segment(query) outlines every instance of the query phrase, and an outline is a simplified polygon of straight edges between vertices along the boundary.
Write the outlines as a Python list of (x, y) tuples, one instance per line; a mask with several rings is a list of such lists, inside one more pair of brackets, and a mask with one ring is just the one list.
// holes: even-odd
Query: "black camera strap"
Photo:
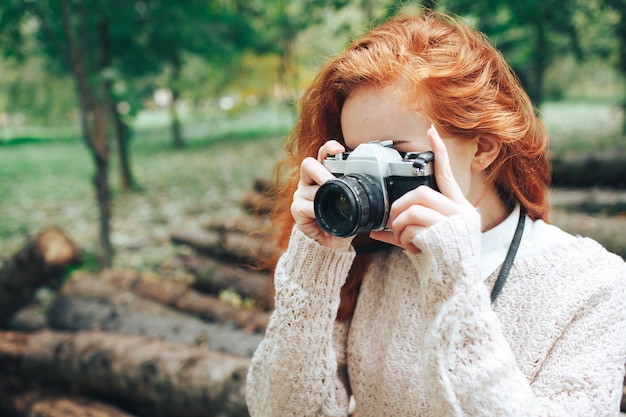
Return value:
[(504, 285), (514, 261), (517, 251), (518, 251), (523, 233), (525, 221), (525, 209), (520, 206), (520, 215), (515, 232), (504, 261), (493, 288), (491, 292), (491, 303), (494, 304)]

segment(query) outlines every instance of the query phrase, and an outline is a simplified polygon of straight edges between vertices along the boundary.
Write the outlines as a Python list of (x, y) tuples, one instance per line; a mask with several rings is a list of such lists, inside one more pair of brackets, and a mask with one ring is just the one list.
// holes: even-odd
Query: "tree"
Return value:
[(324, 21), (326, 14), (339, 10), (349, 4), (349, 0), (263, 0), (258, 2), (242, 4), (239, 9), (249, 18), (257, 36), (253, 48), (259, 53), (275, 54), (279, 56), (278, 81), (281, 91), (282, 99), (286, 102), (291, 103), (295, 101), (298, 95), (299, 71), (297, 60), (297, 48), (299, 35), (309, 28)]
[(175, 2), (147, 1), (138, 1), (135, 5), (141, 20), (136, 49), (125, 49), (131, 54), (125, 54), (122, 61), (124, 73), (137, 75), (156, 74), (165, 70), (167, 77), (166, 85), (160, 86), (168, 89), (171, 93), (169, 104), (173, 145), (177, 149), (185, 146), (180, 121), (175, 107), (181, 94), (181, 76), (186, 56), (192, 54), (203, 59), (218, 68), (226, 68), (247, 48), (252, 44), (255, 37), (244, 15), (240, 12), (238, 2), (232, 2), (197, 0), (180, 0)]
[(494, 0), (479, 2), (464, 0), (449, 0), (441, 3), (458, 14), (472, 16), (476, 19), (477, 27), (487, 35), (502, 52), (521, 80), (535, 105), (540, 106), (544, 100), (544, 76), (546, 70), (556, 57), (572, 53), (578, 58), (583, 58), (583, 53), (579, 38), (579, 32), (575, 23), (576, 17), (584, 9), (578, 1), (540, 0), (514, 1)]
[[(107, 138), (112, 132), (116, 133), (122, 171), (122, 187), (134, 184), (128, 159), (127, 143), (130, 132), (119, 111), (119, 96), (113, 86), (125, 82), (127, 86), (139, 78), (160, 73), (166, 64), (170, 66), (172, 77), (170, 85), (175, 100), (178, 95), (177, 82), (185, 51), (191, 51), (219, 63), (220, 58), (240, 49), (252, 36), (235, 7), (219, 1), (187, 0), (168, 2), (140, 0), (133, 2), (98, 0), (83, 1), (79, 0), (7, 0), (0, 3), (0, 39), (4, 43), (2, 53), (12, 56), (25, 56), (23, 27), (28, 23), (34, 30), (39, 53), (45, 57), (48, 66), (61, 73), (70, 74), (74, 82), (80, 113), (82, 137), (93, 158), (96, 169), (94, 181), (99, 212), (99, 257), (102, 268), (112, 265), (113, 249), (110, 239), (111, 197), (108, 175), (109, 167), (109, 149)], [(172, 115), (175, 144), (183, 145), (178, 118)]]
[[(616, 66), (624, 79), (626, 80), (626, 0), (603, 0), (604, 6), (617, 15), (617, 19), (613, 19), (612, 28), (618, 41), (618, 57)], [(623, 116), (622, 127), (622, 133), (626, 135), (626, 91), (623, 92), (624, 97), (621, 104)]]

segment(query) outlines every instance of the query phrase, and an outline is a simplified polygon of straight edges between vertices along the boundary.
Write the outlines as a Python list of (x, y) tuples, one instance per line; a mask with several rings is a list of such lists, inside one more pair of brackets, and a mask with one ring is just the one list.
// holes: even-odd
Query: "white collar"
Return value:
[[(503, 263), (514, 235), (519, 217), (520, 208), (519, 203), (505, 220), (493, 228), (481, 234), (481, 253), (480, 276), (482, 280), (486, 279)], [(566, 243), (572, 241), (574, 237), (555, 226), (547, 224), (541, 220), (532, 220), (526, 215), (524, 230), (520, 246), (516, 255), (516, 259), (520, 259), (545, 254)]]
[(514, 209), (506, 219), (496, 226), (486, 231), (481, 234), (481, 252), (480, 275), (483, 281), (500, 266), (503, 262), (513, 237), (517, 224), (519, 218), (520, 206), (516, 205)]

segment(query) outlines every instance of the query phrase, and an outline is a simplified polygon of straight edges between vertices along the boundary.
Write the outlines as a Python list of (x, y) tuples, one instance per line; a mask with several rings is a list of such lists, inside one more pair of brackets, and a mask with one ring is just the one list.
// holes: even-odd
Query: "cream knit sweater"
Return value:
[(377, 254), (363, 281), (354, 317), (350, 323), (335, 322), (340, 292), (354, 257), (354, 252), (341, 252), (322, 247), (295, 228), (287, 251), (280, 259), (275, 278), (276, 306), (265, 338), (254, 355), (247, 380), (247, 399), (251, 416), (348, 416), (349, 395), (355, 395), (358, 417), (411, 416), (575, 416), (594, 417), (618, 415), (626, 350), (626, 266), (621, 258), (609, 253), (593, 240), (580, 238), (546, 255), (516, 261), (497, 303), (490, 305), (489, 295), (497, 270), (484, 283), (479, 277), (480, 215), (474, 210), (424, 230), (413, 241), (422, 252), (414, 256), (397, 248)]

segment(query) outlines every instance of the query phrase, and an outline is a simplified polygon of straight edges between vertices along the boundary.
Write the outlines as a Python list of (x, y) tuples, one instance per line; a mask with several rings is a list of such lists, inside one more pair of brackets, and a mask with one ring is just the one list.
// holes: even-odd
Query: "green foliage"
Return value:
[[(559, 1), (555, 0), (449, 0), (409, 2), (402, 0), (155, 0), (1, 0), (0, 5), (0, 146), (0, 196), (13, 204), (0, 205), (0, 239), (14, 237), (52, 221), (94, 228), (99, 212), (85, 201), (92, 198), (90, 156), (78, 140), (79, 121), (94, 121), (94, 108), (107, 114), (106, 135), (113, 138), (115, 113), (136, 130), (130, 147), (142, 187), (173, 201), (190, 198), (204, 210), (220, 209), (219, 193), (236, 194), (255, 165), (241, 162), (242, 149), (269, 166), (274, 153), (255, 147), (253, 139), (263, 136), (281, 137), (292, 122), (289, 109), (325, 60), (372, 26), (400, 12), (416, 13), (424, 6), (455, 12), (487, 33), (522, 79), (535, 102), (560, 99), (595, 100), (565, 116), (554, 103), (547, 103), (543, 110), (552, 123), (553, 150), (574, 150), (592, 147), (625, 150), (616, 140), (616, 121), (626, 119), (605, 109), (624, 100), (626, 65), (626, 0)], [(178, 113), (188, 148), (177, 153), (171, 151), (168, 126)], [(177, 104), (169, 109), (159, 108), (152, 99), (156, 89), (167, 89)], [(233, 153), (241, 159), (214, 158), (215, 153), (229, 152), (228, 141), (237, 145)], [(116, 211), (120, 202), (132, 199), (114, 187)], [(220, 97), (232, 99), (227, 111), (220, 110)], [(219, 196), (208, 200), (191, 194), (205, 195), (210, 192)], [(122, 207), (118, 219), (134, 215)], [(87, 144), (94, 127), (82, 132)], [(572, 118), (593, 129), (579, 129)], [(268, 105), (279, 102), (278, 106), (267, 112)], [(112, 143), (102, 149), (115, 152)], [(79, 75), (85, 75), (84, 85), (79, 84)], [(199, 182), (211, 190), (197, 189)], [(58, 133), (59, 125), (70, 129)], [(90, 207), (78, 212), (75, 206)], [(160, 116), (148, 120), (147, 114)]]
[[(113, 182), (115, 212), (113, 222), (114, 242), (120, 247), (120, 236), (130, 233), (142, 242), (142, 236), (156, 230), (176, 224), (185, 217), (193, 218), (232, 213), (243, 191), (249, 187), (256, 176), (269, 177), (283, 137), (292, 122), (289, 112), (279, 108), (257, 108), (252, 111), (208, 120), (190, 121), (183, 126), (189, 134), (189, 146), (180, 152), (171, 149), (169, 137), (160, 129), (137, 126), (132, 148), (136, 172), (144, 189), (139, 193), (125, 193)], [(98, 213), (92, 187), (85, 179), (93, 171), (87, 150), (76, 137), (63, 140), (52, 140), (44, 144), (28, 144), (0, 147), (0, 195), (4, 203), (0, 205), (0, 258), (8, 256), (21, 247), (27, 234), (33, 234), (52, 226), (62, 227), (90, 257), (92, 263), (95, 251)], [(135, 266), (149, 262), (153, 266), (163, 261), (163, 257), (155, 252), (155, 259), (137, 259)], [(166, 125), (167, 120), (151, 120), (150, 126)]]
[[(3, 109), (11, 113), (11, 117), (20, 119), (21, 124), (54, 126), (71, 124), (76, 120), (77, 106), (74, 87), (70, 78), (48, 72), (40, 55), (32, 55), (19, 62), (13, 58), (0, 59), (0, 115)], [(0, 139), (3, 134), (0, 130)]]
[[(132, 245), (150, 245), (147, 235), (153, 234), (163, 242), (171, 228), (186, 220), (202, 222), (223, 215), (233, 215), (233, 207), (238, 207), (242, 192), (250, 187), (255, 177), (268, 178), (280, 153), (282, 138), (293, 122), (289, 113), (282, 107), (257, 107), (237, 114), (198, 118), (184, 124), (190, 146), (181, 151), (172, 150), (168, 136), (161, 127), (168, 124), (162, 115), (140, 115), (138, 121), (146, 120), (145, 124), (135, 126), (136, 134), (131, 146), (137, 174), (143, 187), (142, 193), (124, 193), (114, 184), (114, 240), (118, 248), (118, 265), (143, 268), (158, 267), (164, 258), (163, 248), (154, 248), (150, 257), (137, 259)], [(92, 188), (84, 179), (93, 171), (87, 151), (76, 136), (61, 138), (42, 143), (0, 147), (0, 194), (3, 202), (0, 206), (0, 258), (9, 256), (23, 244), (25, 235), (36, 233), (47, 227), (60, 226), (87, 252), (90, 268), (94, 266), (97, 211)], [(615, 117), (613, 107), (605, 104), (546, 103), (544, 114), (552, 136), (551, 152), (572, 151), (584, 152), (600, 149), (618, 152), (626, 150), (618, 132), (620, 119)]]
[[(126, 118), (135, 115), (151, 97), (155, 87), (170, 88), (197, 106), (223, 94), (239, 94), (242, 100), (253, 91), (259, 96), (273, 96), (277, 90), (273, 86), (280, 84), (291, 91), (289, 100), (293, 100), (308, 82), (323, 59), (341, 49), (349, 39), (362, 33), (373, 22), (379, 22), (396, 13), (419, 11), (422, 3), (397, 0), (284, 0), (225, 1), (183, 0), (175, 2), (144, 0), (130, 2), (96, 0), (82, 3), (87, 12), (82, 23), (80, 16), (71, 16), (75, 32), (87, 39), (89, 64), (94, 69), (92, 81), (107, 80), (113, 85), (113, 96), (116, 102), (123, 102)], [(597, 57), (607, 63), (617, 64), (619, 60), (618, 28), (624, 8), (624, 0), (605, 0), (561, 2), (556, 0), (514, 2), (499, 0), (440, 0), (437, 7), (467, 17), (488, 34), (516, 70), (538, 103), (546, 91), (550, 97), (567, 96), (565, 92), (543, 79), (546, 70), (571, 55), (589, 58)], [(43, 124), (53, 120), (65, 121), (74, 116), (70, 109), (77, 106), (68, 79), (59, 75), (68, 73), (69, 49), (64, 40), (59, 1), (5, 0), (0, 5), (0, 51), (11, 58), (8, 77), (0, 78), (0, 95), (5, 112), (14, 113), (30, 109), (29, 120)], [(108, 48), (112, 59), (102, 67), (102, 49), (97, 36), (103, 24), (108, 26)], [(24, 77), (36, 67), (40, 69), (32, 78)], [(181, 73), (177, 78), (172, 75), (178, 66)], [(256, 72), (252, 62), (259, 64), (260, 74)], [(19, 77), (10, 76), (16, 67)]]

